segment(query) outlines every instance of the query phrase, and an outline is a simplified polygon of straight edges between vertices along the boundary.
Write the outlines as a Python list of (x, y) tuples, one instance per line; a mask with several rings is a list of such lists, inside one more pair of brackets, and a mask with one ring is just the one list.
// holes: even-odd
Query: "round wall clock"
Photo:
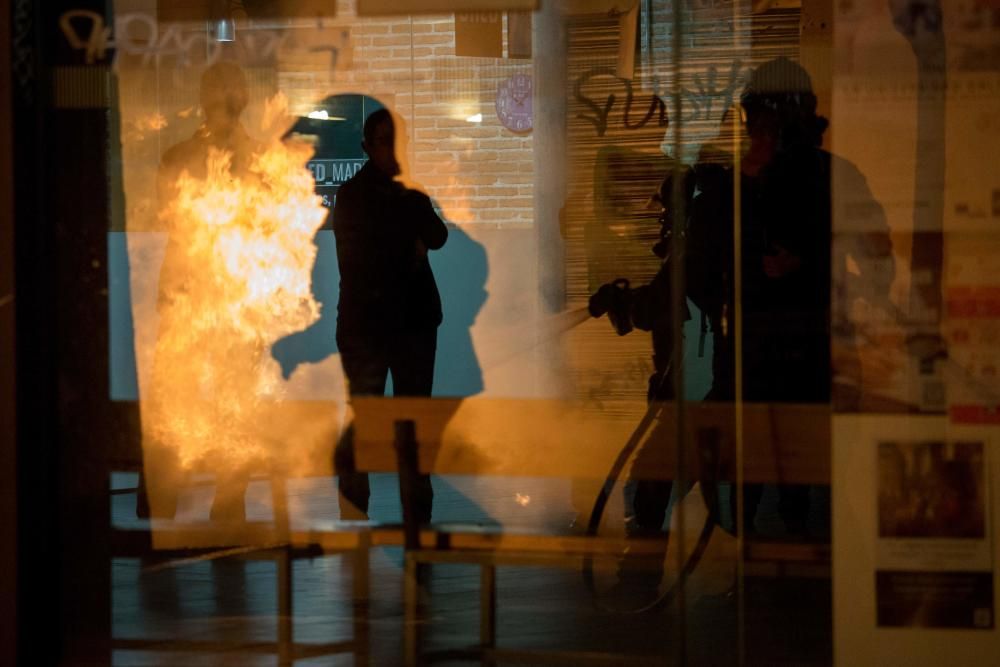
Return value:
[(532, 131), (532, 80), (530, 74), (519, 73), (513, 75), (498, 85), (495, 106), (498, 119), (505, 127), (514, 132), (522, 133)]

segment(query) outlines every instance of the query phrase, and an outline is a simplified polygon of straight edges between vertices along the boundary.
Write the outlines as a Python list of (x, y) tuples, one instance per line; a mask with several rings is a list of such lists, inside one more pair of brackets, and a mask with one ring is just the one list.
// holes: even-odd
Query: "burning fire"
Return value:
[(175, 183), (175, 195), (160, 215), (170, 228), (170, 243), (160, 281), (160, 320), (150, 398), (144, 413), (145, 425), (156, 446), (173, 450), (185, 470), (209, 460), (213, 466), (237, 467), (264, 460), (288, 444), (264, 435), (269, 406), (282, 398), (281, 370), (270, 354), (271, 345), (283, 336), (310, 326), (319, 316), (319, 307), (311, 293), (311, 273), (316, 251), (313, 239), (326, 214), (306, 165), (311, 148), (274, 141), (253, 156), (248, 173), (232, 173), (233, 155), (210, 147), (205, 178), (197, 178), (184, 170)]

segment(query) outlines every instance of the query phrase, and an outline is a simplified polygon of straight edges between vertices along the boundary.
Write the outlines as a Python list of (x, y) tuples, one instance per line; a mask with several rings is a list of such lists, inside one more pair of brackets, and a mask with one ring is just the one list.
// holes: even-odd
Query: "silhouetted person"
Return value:
[[(394, 396), (431, 396), (433, 381), (438, 327), (442, 320), (441, 300), (426, 253), (441, 248), (448, 237), (447, 227), (434, 211), (429, 197), (394, 180), (401, 170), (395, 154), (395, 126), (390, 112), (380, 108), (365, 120), (363, 147), (370, 160), (338, 191), (333, 216), (341, 283), (337, 325), (337, 342), (351, 397), (384, 395), (388, 374), (392, 375)], [(353, 427), (349, 427), (335, 449), (334, 463), (339, 482), (341, 517), (354, 518), (367, 515), (370, 491), (367, 475), (356, 471), (353, 446)], [(428, 476), (421, 476), (417, 501), (419, 520), (426, 523), (430, 518), (433, 493)]]
[[(854, 294), (875, 302), (886, 299), (893, 274), (891, 247), (883, 214), (856, 168), (819, 148), (828, 121), (816, 115), (816, 101), (807, 72), (782, 57), (755, 70), (741, 99), (750, 145), (737, 176), (732, 162), (713, 149), (704, 150), (696, 167), (683, 175), (684, 220), (672, 219), (668, 207), (663, 231), (684, 234), (684, 256), (670, 260), (684, 263), (686, 296), (701, 310), (712, 345), (713, 382), (706, 400), (731, 401), (735, 399), (734, 282), (733, 226), (734, 222), (733, 178), (741, 178), (741, 233), (743, 336), (743, 397), (744, 401), (829, 403), (831, 396), (831, 285), (845, 281), (849, 256), (866, 289)], [(592, 314), (608, 311), (621, 334), (635, 327), (653, 332), (655, 374), (650, 379), (649, 400), (673, 400), (670, 358), (678, 325), (671, 316), (672, 267), (667, 261), (649, 284), (632, 289), (606, 285), (591, 298)], [(643, 442), (632, 468), (638, 478), (628, 483), (635, 493), (627, 526), (630, 535), (661, 532), (671, 491), (670, 482), (643, 479), (642, 471), (675, 454), (663, 450), (656, 430), (673, 426), (661, 423)], [(789, 533), (804, 532), (808, 515), (808, 486), (780, 485), (779, 511)], [(841, 197), (851, 197), (852, 229), (833, 246), (831, 185), (836, 174)], [(745, 485), (744, 525), (752, 531), (762, 486)], [(642, 573), (625, 559), (621, 579), (637, 578), (647, 587), (659, 581), (660, 572)], [(661, 200), (669, 206), (672, 187), (669, 178), (661, 190)], [(672, 248), (666, 232), (657, 253), (664, 257)]]
[[(339, 177), (324, 170), (317, 177), (316, 192), (323, 197), (324, 205), (331, 207), (331, 214), (313, 239), (318, 250), (311, 277), (313, 297), (321, 306), (321, 318), (304, 330), (295, 332), (275, 342), (271, 352), (281, 366), (283, 377), (290, 378), (300, 364), (317, 363), (338, 352), (336, 344), (336, 316), (340, 280), (335, 244), (332, 234), (332, 209), (340, 184)], [(364, 121), (371, 112), (384, 107), (377, 99), (364, 95), (344, 93), (328, 96), (314, 106), (339, 120), (302, 117), (287, 131), (285, 137), (296, 135), (311, 137), (317, 148), (312, 160), (322, 163), (331, 159), (349, 164), (363, 161), (361, 142)]]
[[(144, 450), (145, 472), (140, 494), (138, 514), (149, 515), (149, 496), (153, 497), (153, 514), (172, 518), (176, 507), (178, 483), (182, 480), (177, 451), (184, 438), (207, 436), (185, 432), (185, 401), (214, 401), (222, 405), (226, 399), (217, 395), (206, 396), (200, 383), (216, 364), (226, 364), (227, 360), (216, 358), (198, 343), (212, 332), (192, 332), (192, 318), (206, 315), (209, 309), (221, 307), (202, 301), (200, 280), (192, 266), (192, 239), (179, 220), (167, 219), (170, 232), (160, 275), (158, 300), (159, 324), (157, 347), (154, 357), (149, 412), (144, 419), (152, 435)], [(184, 173), (197, 180), (207, 179), (210, 159), (215, 150), (229, 155), (228, 171), (234, 178), (251, 179), (250, 165), (261, 145), (251, 138), (239, 119), (249, 100), (247, 82), (241, 69), (235, 63), (221, 62), (206, 69), (201, 78), (200, 101), (205, 120), (192, 137), (168, 149), (163, 156), (158, 177), (158, 196), (161, 210), (168, 210), (178, 194), (178, 181)], [(236, 464), (226, 469), (216, 469), (216, 492), (211, 511), (212, 518), (239, 521), (245, 520), (244, 498), (249, 473)]]
[[(672, 364), (676, 326), (672, 314), (672, 269), (671, 238), (675, 225), (682, 227), (672, 209), (672, 181), (670, 177), (662, 183), (658, 197), (665, 207), (661, 217), (661, 239), (653, 249), (663, 263), (651, 282), (633, 289), (625, 281), (619, 280), (602, 286), (590, 299), (589, 307), (592, 315), (598, 316), (606, 312), (619, 335), (625, 335), (635, 328), (651, 332), (654, 371), (648, 379), (647, 398), (651, 410), (657, 410), (666, 403), (675, 399), (673, 368)], [(657, 444), (671, 439), (672, 424), (662, 419), (656, 419), (640, 445), (625, 485), (625, 530), (628, 537), (653, 537), (662, 534), (673, 486), (673, 480), (657, 478), (651, 471), (662, 469), (667, 457), (674, 455)], [(630, 602), (644, 605), (655, 592), (662, 577), (662, 558), (649, 563), (642, 558), (631, 558), (626, 554), (620, 563), (617, 595), (633, 598)], [(694, 179), (691, 171), (681, 170), (685, 198), (690, 199)], [(684, 318), (690, 317), (685, 308)]]
[[(864, 177), (849, 163), (820, 148), (827, 121), (816, 114), (816, 100), (807, 71), (787, 59), (777, 58), (755, 69), (741, 98), (750, 145), (740, 164), (741, 196), (742, 322), (743, 399), (749, 402), (830, 404), (833, 381), (831, 357), (831, 287), (842, 282), (849, 255), (866, 286), (863, 296), (872, 302), (886, 299), (893, 274), (891, 246), (882, 210), (869, 193)], [(734, 293), (732, 248), (733, 204), (733, 168), (713, 169), (698, 180), (699, 195), (692, 201), (687, 259), (688, 288), (706, 291), (695, 297), (705, 304), (714, 338), (713, 379), (709, 400), (733, 400), (735, 396), (735, 346), (730, 295)], [(809, 514), (809, 486), (780, 484), (778, 510), (788, 534), (805, 533)], [(833, 246), (833, 181), (838, 182), (838, 199), (849, 201), (847, 225), (854, 230)], [(763, 487), (750, 484), (744, 488), (744, 526), (752, 532)]]
[[(340, 175), (331, 173), (322, 165), (316, 181), (316, 194), (323, 196), (323, 205), (330, 207), (330, 214), (315, 237), (316, 259), (311, 275), (313, 298), (321, 305), (320, 318), (304, 330), (294, 332), (275, 342), (270, 351), (281, 366), (282, 375), (288, 379), (301, 364), (317, 363), (338, 352), (336, 339), (337, 319), (337, 302), (340, 297), (340, 270), (337, 266), (337, 251), (333, 236), (333, 203), (340, 185)], [(325, 98), (316, 104), (316, 108), (337, 119), (333, 121), (322, 118), (300, 117), (284, 136), (300, 135), (311, 138), (317, 149), (312, 159), (321, 165), (328, 160), (337, 160), (342, 165), (353, 165), (363, 161), (361, 142), (357, 140), (363, 133), (365, 119), (375, 110), (384, 108), (381, 102), (373, 97), (351, 93), (339, 93)]]

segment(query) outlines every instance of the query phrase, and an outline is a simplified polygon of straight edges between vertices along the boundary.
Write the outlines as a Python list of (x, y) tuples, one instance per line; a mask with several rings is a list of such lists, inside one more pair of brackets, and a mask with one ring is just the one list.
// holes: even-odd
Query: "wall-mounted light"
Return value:
[(482, 113), (477, 113), (466, 117), (466, 121), (470, 123), (482, 123), (483, 119)]
[(247, 15), (242, 0), (213, 0), (211, 11), (211, 27), (216, 42), (235, 42), (236, 20), (246, 21)]
[(218, 19), (215, 23), (214, 29), (216, 42), (235, 42), (235, 21), (231, 18), (227, 17), (227, 18)]
[(346, 118), (337, 116), (330, 116), (325, 109), (310, 111), (307, 116), (309, 119), (318, 120), (341, 121), (347, 120)]

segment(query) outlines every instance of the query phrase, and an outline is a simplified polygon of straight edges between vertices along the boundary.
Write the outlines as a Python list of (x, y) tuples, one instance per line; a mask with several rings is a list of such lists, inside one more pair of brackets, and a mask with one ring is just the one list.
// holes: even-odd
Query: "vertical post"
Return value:
[(292, 596), (293, 572), (293, 560), (291, 556), (290, 534), (287, 501), (287, 490), (282, 470), (272, 470), (270, 482), (272, 498), (272, 512), (277, 539), (287, 543), (280, 549), (276, 564), (278, 603), (278, 636), (279, 664), (283, 667), (292, 665), (294, 661), (294, 641), (293, 632), (294, 614)]
[(480, 642), (483, 653), (482, 663), (484, 667), (494, 664), (492, 652), (496, 645), (496, 567), (492, 564), (481, 565), (480, 582)]
[(714, 523), (721, 526), (721, 521), (718, 490), (719, 461), (721, 444), (721, 430), (716, 427), (705, 427), (697, 430), (697, 451), (699, 459), (698, 479), (701, 484), (703, 497), (708, 511)]
[[(686, 486), (689, 478), (686, 459), (687, 437), (684, 386), (684, 347), (683, 326), (686, 309), (684, 234), (672, 234), (670, 251), (671, 263), (671, 313), (673, 344), (672, 359), (674, 404), (675, 402), (676, 470), (675, 482)], [(683, 56), (684, 4), (672, 2), (671, 81), (671, 112), (673, 172), (671, 197), (676, 220), (686, 220), (686, 204), (684, 160), (684, 146), (681, 83), (683, 72)], [(686, 517), (682, 503), (676, 513), (677, 523), (670, 526), (671, 537), (677, 541), (677, 631), (679, 640), (676, 644), (678, 664), (686, 664), (687, 632), (687, 612), (685, 580), (681, 574), (684, 570), (686, 549), (685, 545)]]
[[(49, 225), (51, 201), (45, 200), (43, 176), (47, 151), (44, 97), (40, 22), (43, 11), (38, 3), (16, 0), (4, 4), (3, 30), (10, 33), (10, 41), (4, 41), (4, 58), (20, 59), (19, 76), (11, 76), (9, 100), (12, 112), (8, 129), (13, 143), (0, 142), (0, 146), (10, 146), (9, 166), (14, 182), (0, 181), (18, 193), (0, 218), (5, 237), (0, 244), (4, 273), (14, 268), (18, 301), (9, 301), (0, 311), (13, 320), (12, 340), (16, 346), (13, 356), (3, 356), (3, 374), (12, 374), (16, 424), (15, 487), (4, 487), (15, 494), (16, 524), (16, 539), (13, 543), (19, 580), (33, 585), (16, 587), (16, 621), (7, 629), (16, 633), (16, 664), (55, 664), (68, 641), (62, 637), (60, 601), (63, 559), (60, 549), (60, 509), (56, 498), (61, 492), (55, 477), (55, 462), (59, 456), (54, 415), (58, 397), (56, 378), (56, 290), (53, 223)], [(108, 570), (97, 577), (97, 588), (110, 579), (110, 561), (99, 566)], [(12, 264), (6, 264), (10, 247), (14, 249)], [(13, 450), (4, 448), (7, 457)]]
[(366, 667), (369, 663), (369, 597), (370, 593), (369, 582), (370, 534), (362, 531), (359, 535), (359, 542), (354, 552), (354, 565), (352, 575), (353, 605), (354, 663), (356, 667)]
[[(17, 500), (15, 372), (16, 347), (14, 333), (15, 328), (14, 239), (13, 160), (12, 142), (13, 138), (12, 117), (7, 114), (0, 116), (0, 172), (0, 358), (7, 360), (0, 368), (0, 490), (0, 583), (0, 664), (16, 664), (17, 632), (17, 537), (18, 525)], [(11, 110), (12, 98), (10, 59), (10, 21), (2, 21), (0, 25), (0, 43), (6, 46), (0, 50), (0, 106)], [(0, 13), (9, 19), (12, 15), (10, 0), (0, 0)]]
[(416, 480), (419, 473), (418, 466), (418, 446), (415, 436), (415, 424), (413, 420), (397, 420), (394, 425), (395, 433), (394, 447), (396, 451), (397, 459), (400, 495), (403, 516), (405, 543), (406, 550), (419, 549), (419, 527), (415, 504)]
[(294, 657), (292, 579), (292, 561), (289, 547), (285, 546), (279, 549), (276, 561), (277, 568), (278, 618), (278, 641), (279, 665), (286, 667), (293, 664)]
[(534, 225), (536, 232), (538, 260), (538, 280), (542, 306), (547, 312), (558, 312), (564, 308), (565, 294), (564, 254), (560, 220), (565, 200), (566, 176), (566, 93), (567, 82), (566, 59), (566, 33), (563, 16), (556, 2), (543, 2), (540, 10), (535, 14), (532, 49), (534, 64), (533, 91), (533, 125), (532, 136), (534, 163)]
[(415, 504), (416, 479), (419, 473), (418, 466), (418, 446), (415, 435), (415, 423), (411, 420), (397, 420), (394, 425), (395, 436), (394, 445), (397, 457), (400, 496), (403, 516), (405, 553), (404, 560), (404, 664), (408, 667), (416, 667), (419, 661), (420, 641), (420, 597), (421, 566), (414, 555), (420, 546), (420, 529)]
[[(737, 563), (737, 665), (741, 667), (746, 664), (746, 629), (744, 544), (746, 528), (743, 521), (744, 509), (744, 425), (743, 402), (743, 350), (742, 341), (743, 333), (742, 310), (742, 227), (741, 128), (740, 114), (732, 114), (731, 153), (734, 159), (732, 184), (733, 218), (733, 261), (732, 324), (731, 328), (734, 344), (734, 447), (735, 483), (731, 488), (731, 493), (736, 493), (735, 514), (733, 522), (736, 533)], [(733, 3), (733, 25), (738, 25), (741, 19), (741, 3)]]
[(290, 521), (288, 511), (286, 479), (282, 470), (272, 470), (270, 482), (272, 501), (272, 511), (276, 536), (279, 541), (287, 542), (290, 538)]
[(419, 591), (418, 570), (419, 566), (413, 553), (407, 552), (404, 559), (404, 667), (417, 667), (419, 662), (420, 642)]

